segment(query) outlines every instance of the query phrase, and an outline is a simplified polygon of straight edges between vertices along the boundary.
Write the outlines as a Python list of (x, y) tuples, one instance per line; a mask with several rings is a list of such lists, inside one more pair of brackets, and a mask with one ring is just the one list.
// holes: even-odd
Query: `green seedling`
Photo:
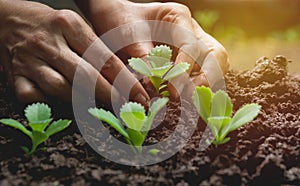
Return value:
[(172, 55), (172, 51), (169, 46), (162, 45), (156, 47), (152, 49), (147, 58), (150, 64), (150, 66), (143, 60), (140, 58), (132, 58), (128, 60), (130, 66), (136, 71), (143, 75), (148, 77), (155, 88), (157, 93), (163, 95), (164, 97), (168, 97), (169, 96), (169, 92), (164, 89), (168, 86), (164, 83), (184, 73), (188, 70), (190, 66), (188, 63), (184, 62), (174, 65), (174, 64), (171, 60)]
[(193, 102), (200, 116), (210, 129), (215, 139), (211, 142), (216, 145), (227, 143), (230, 139), (229, 137), (225, 137), (231, 132), (234, 131), (252, 121), (259, 114), (261, 107), (260, 105), (254, 103), (245, 105), (237, 111), (233, 117), (231, 117), (232, 113), (232, 106), (231, 99), (225, 91), (220, 90), (215, 93), (212, 92), (211, 89), (203, 86), (196, 88), (193, 94)]
[(63, 130), (69, 126), (71, 122), (70, 120), (63, 120), (61, 119), (57, 121), (52, 122), (51, 114), (51, 110), (48, 105), (41, 103), (38, 103), (27, 106), (24, 111), (25, 112), (25, 116), (31, 129), (31, 131), (27, 129), (24, 125), (17, 121), (13, 119), (1, 119), (0, 122), (6, 125), (17, 129), (21, 131), (25, 134), (30, 138), (32, 142), (32, 147), (30, 151), (28, 147), (22, 146), (21, 148), (25, 153), (27, 155), (31, 155), (39, 149), (37, 149), (40, 144), (44, 142), (51, 136)]
[[(137, 103), (131, 102), (124, 104), (120, 110), (120, 117), (125, 124), (126, 125), (126, 129), (123, 127), (122, 122), (118, 119), (110, 112), (102, 109), (94, 108), (90, 108), (88, 111), (91, 115), (100, 120), (108, 124), (122, 135), (133, 150), (137, 154), (142, 154), (142, 146), (144, 142), (149, 130), (151, 129), (152, 123), (155, 117), (160, 110), (166, 105), (169, 100), (168, 98), (160, 98), (153, 102), (154, 103), (150, 106), (147, 116), (145, 109), (141, 104)], [(150, 149), (147, 153), (155, 155), (160, 151), (157, 149)]]

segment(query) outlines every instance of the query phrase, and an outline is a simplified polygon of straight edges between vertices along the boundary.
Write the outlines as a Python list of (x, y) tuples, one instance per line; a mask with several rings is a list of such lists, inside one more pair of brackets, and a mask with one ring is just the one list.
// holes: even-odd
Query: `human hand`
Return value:
[[(135, 37), (139, 37), (143, 42), (138, 42), (130, 45), (124, 48), (122, 52), (131, 57), (145, 57), (152, 48), (155, 43), (149, 41), (149, 39), (155, 40), (160, 38), (172, 41), (179, 49), (176, 54), (175, 63), (186, 62), (190, 63), (190, 68), (187, 72), (195, 86), (203, 85), (212, 86), (223, 78), (223, 74), (227, 71), (229, 66), (227, 53), (223, 46), (208, 34), (204, 32), (197, 22), (192, 18), (190, 10), (186, 6), (175, 3), (134, 3), (122, 0), (117, 0), (101, 3), (104, 0), (91, 0), (80, 3), (85, 6), (85, 10), (89, 19), (93, 25), (98, 35), (100, 35), (115, 28), (123, 26), (127, 24), (132, 26), (125, 27), (120, 33), (118, 37), (118, 42), (123, 38), (127, 39), (131, 38), (136, 41)], [(177, 89), (178, 93), (174, 96), (178, 96), (186, 86), (186, 79), (180, 77), (175, 79), (172, 83)], [(154, 26), (149, 23), (143, 27), (139, 26), (141, 21), (149, 21), (152, 20), (169, 23), (174, 25), (170, 28), (161, 24)], [(182, 29), (176, 29), (175, 26), (177, 26)], [(170, 91), (174, 95), (174, 89)], [(189, 88), (190, 92), (193, 89)]]
[[(125, 66), (105, 45), (102, 41), (98, 40), (94, 46), (94, 53), (98, 56), (109, 56), (108, 61), (101, 61), (101, 58), (93, 59), (84, 59), (80, 57), (98, 38), (89, 26), (79, 15), (72, 11), (66, 10), (55, 10), (47, 6), (38, 3), (23, 1), (0, 1), (0, 10), (1, 14), (0, 23), (1, 27), (0, 32), (0, 60), (6, 72), (9, 84), (15, 91), (16, 95), (20, 101), (27, 103), (39, 101), (46, 101), (48, 96), (53, 96), (70, 101), (72, 98), (72, 84), (75, 72), (80, 67), (82, 73), (96, 78), (96, 86), (95, 88), (96, 98), (106, 104), (110, 105), (111, 101), (120, 101), (122, 92), (125, 87), (116, 87), (117, 91), (112, 85), (117, 74), (122, 70), (124, 74), (123, 84), (134, 84), (134, 87), (130, 93), (130, 99), (141, 103), (146, 106), (149, 98), (145, 90)], [(97, 70), (99, 63), (103, 64), (102, 68)], [(89, 81), (81, 83), (83, 85)]]

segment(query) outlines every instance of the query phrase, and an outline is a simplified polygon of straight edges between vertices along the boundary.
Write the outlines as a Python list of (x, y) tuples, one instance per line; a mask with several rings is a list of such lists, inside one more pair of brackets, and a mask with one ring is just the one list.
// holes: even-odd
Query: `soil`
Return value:
[[(226, 89), (232, 99), (235, 111), (245, 104), (255, 102), (261, 105), (262, 109), (258, 117), (252, 122), (229, 135), (231, 139), (228, 143), (216, 147), (212, 145), (203, 150), (199, 150), (199, 143), (202, 137), (206, 126), (194, 111), (185, 111), (185, 116), (192, 122), (196, 121), (198, 125), (197, 129), (185, 147), (169, 159), (157, 164), (146, 166), (136, 167), (121, 165), (108, 160), (97, 154), (84, 140), (75, 123), (68, 129), (54, 136), (45, 143), (47, 150), (39, 152), (31, 157), (25, 157), (19, 147), (24, 144), (30, 146), (30, 141), (19, 131), (0, 125), (0, 185), (128, 185), (253, 185), (299, 185), (300, 179), (300, 75), (288, 75), (286, 68), (287, 63), (282, 56), (278, 56), (272, 60), (263, 57), (257, 61), (256, 67), (251, 70), (242, 72), (231, 70), (226, 74)], [(18, 103), (6, 84), (3, 73), (0, 73), (0, 116), (14, 118), (26, 124), (22, 111), (25, 106)], [(148, 144), (156, 143), (170, 135), (176, 127), (179, 120), (178, 114), (182, 106), (178, 103), (172, 102), (168, 106), (167, 113), (164, 118), (158, 117), (157, 120), (164, 120), (161, 125), (152, 131), (146, 142)], [(72, 118), (72, 106), (65, 103), (55, 101), (51, 104), (54, 114), (54, 118)], [(189, 104), (187, 101), (182, 104)], [(168, 147), (164, 150), (168, 152)]]

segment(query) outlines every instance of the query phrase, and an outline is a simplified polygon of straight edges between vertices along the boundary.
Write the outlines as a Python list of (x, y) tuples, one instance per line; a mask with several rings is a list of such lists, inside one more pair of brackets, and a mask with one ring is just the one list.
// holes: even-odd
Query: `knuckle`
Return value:
[(221, 68), (223, 69), (223, 72), (227, 72), (229, 68), (228, 55), (228, 54), (225, 48), (220, 44), (219, 45), (219, 46), (215, 48), (215, 50), (214, 51), (216, 56), (218, 56), (218, 58), (221, 64)]
[(20, 102), (26, 103), (30, 103), (35, 101), (36, 95), (36, 93), (34, 89), (29, 87), (24, 86), (26, 87), (16, 89), (15, 93), (17, 98)]
[(68, 26), (73, 25), (78, 23), (78, 14), (75, 12), (71, 10), (68, 10), (64, 9), (62, 10), (58, 10), (56, 11), (54, 17), (53, 15), (53, 19), (52, 23), (55, 25), (64, 26)]
[(114, 56), (113, 56), (109, 58), (103, 65), (101, 70), (104, 71), (108, 71), (112, 72), (116, 70), (117, 64), (117, 58)]
[(54, 95), (58, 95), (60, 92), (64, 90), (67, 84), (66, 80), (62, 77), (58, 75), (52, 75), (52, 76), (46, 79), (48, 89), (46, 90), (48, 94)]
[(189, 8), (186, 5), (178, 3), (166, 3), (168, 4), (167, 6), (169, 9), (170, 13), (178, 16), (191, 16), (191, 12)]
[(60, 75), (56, 73), (51, 73), (51, 75), (49, 75), (49, 72), (46, 72), (47, 69), (43, 70), (38, 70), (36, 78), (37, 78), (37, 82), (39, 82), (39, 86), (42, 88), (45, 93), (52, 96), (56, 96), (62, 92), (65, 88), (67, 84), (66, 80)]

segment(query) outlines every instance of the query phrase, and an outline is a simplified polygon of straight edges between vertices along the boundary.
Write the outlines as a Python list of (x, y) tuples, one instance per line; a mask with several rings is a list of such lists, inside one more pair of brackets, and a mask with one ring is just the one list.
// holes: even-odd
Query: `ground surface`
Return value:
[[(262, 110), (257, 119), (237, 131), (230, 134), (231, 142), (218, 147), (210, 146), (202, 152), (198, 147), (205, 125), (202, 121), (198, 122), (199, 127), (187, 145), (173, 157), (158, 164), (138, 168), (120, 165), (109, 161), (95, 153), (85, 141), (74, 123), (70, 128), (47, 141), (48, 148), (46, 152), (40, 152), (32, 157), (24, 157), (19, 147), (21, 145), (30, 145), (30, 141), (21, 133), (0, 124), (0, 185), (104, 185), (108, 184), (121, 185), (129, 184), (134, 185), (282, 185), (298, 185), (300, 180), (300, 77), (295, 75), (289, 76), (281, 64), (261, 59), (253, 70), (245, 72), (230, 71), (226, 76), (227, 90), (233, 101), (235, 111), (246, 103), (255, 102), (262, 105)], [(24, 105), (18, 104), (4, 82), (3, 74), (1, 74), (0, 89), (0, 117), (12, 117), (21, 121), (25, 124), (22, 112)], [(169, 135), (176, 126), (180, 105), (171, 102), (165, 118), (161, 126), (151, 133), (147, 143), (153, 143)], [(72, 111), (70, 106), (62, 106), (62, 103), (53, 103), (52, 107), (54, 111), (55, 118), (72, 118)], [(199, 121), (196, 113), (185, 113), (190, 120)]]

